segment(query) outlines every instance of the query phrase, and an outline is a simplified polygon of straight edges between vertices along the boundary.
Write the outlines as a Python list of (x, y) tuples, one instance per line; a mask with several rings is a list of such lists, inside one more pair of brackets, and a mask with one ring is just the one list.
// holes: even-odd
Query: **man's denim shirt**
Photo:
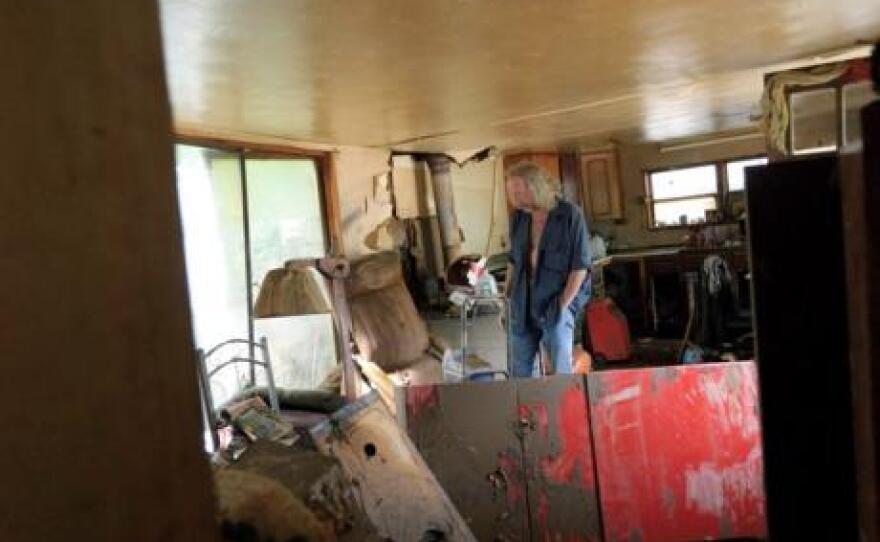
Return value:
[[(589, 269), (591, 265), (589, 249), (589, 236), (584, 216), (579, 208), (561, 199), (550, 212), (539, 245), (536, 268), (533, 273), (531, 292), (529, 292), (527, 270), (529, 255), (529, 240), (531, 225), (531, 215), (521, 210), (513, 211), (510, 224), (510, 259), (514, 274), (510, 277), (511, 333), (524, 333), (536, 324), (542, 327), (555, 324), (559, 318), (559, 298), (563, 291), (569, 275), (572, 271)], [(571, 305), (576, 313), (590, 296), (590, 279), (588, 275)], [(525, 316), (531, 307), (531, 320)], [(529, 308), (529, 294), (532, 302)]]

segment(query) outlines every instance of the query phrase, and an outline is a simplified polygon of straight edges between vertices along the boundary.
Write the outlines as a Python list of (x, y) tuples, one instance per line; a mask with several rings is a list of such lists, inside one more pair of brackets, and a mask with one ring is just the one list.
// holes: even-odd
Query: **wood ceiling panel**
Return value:
[(169, 86), (177, 125), (276, 136), (308, 141), (432, 150), (476, 147), (481, 145), (520, 146), (539, 141), (550, 143), (610, 135), (653, 140), (749, 126), (749, 113), (760, 96), (762, 68), (880, 36), (880, 5), (874, 0), (677, 0), (639, 0), (596, 2), (502, 0), (410, 1), (161, 0)]

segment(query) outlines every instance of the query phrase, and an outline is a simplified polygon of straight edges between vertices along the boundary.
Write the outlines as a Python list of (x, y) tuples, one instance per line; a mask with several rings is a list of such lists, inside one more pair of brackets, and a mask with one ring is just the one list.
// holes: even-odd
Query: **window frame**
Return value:
[[(310, 159), (314, 161), (318, 178), (321, 209), (325, 240), (325, 251), (328, 255), (343, 253), (337, 180), (331, 151), (307, 148), (290, 145), (267, 143), (256, 143), (242, 140), (183, 134), (177, 134), (174, 139), (174, 144), (198, 146), (235, 153), (239, 156), (240, 165), (243, 169), (244, 159)], [(246, 183), (246, 175), (242, 171), (242, 184)], [(248, 212), (245, 204), (245, 217)]]
[[(647, 230), (652, 231), (681, 230), (693, 228), (699, 224), (688, 224), (684, 225), (678, 224), (661, 226), (656, 224), (654, 207), (656, 203), (660, 203), (691, 200), (712, 197), (716, 199), (716, 209), (723, 211), (729, 209), (731, 193), (743, 192), (739, 190), (730, 192), (727, 171), (727, 165), (731, 163), (764, 158), (769, 159), (768, 154), (763, 153), (739, 156), (733, 158), (709, 161), (691, 162), (673, 166), (644, 169), (643, 173), (645, 189), (645, 205), (647, 217)], [(651, 178), (654, 174), (677, 170), (709, 166), (715, 166), (717, 191), (713, 193), (695, 193), (690, 195), (659, 199), (654, 199)]]

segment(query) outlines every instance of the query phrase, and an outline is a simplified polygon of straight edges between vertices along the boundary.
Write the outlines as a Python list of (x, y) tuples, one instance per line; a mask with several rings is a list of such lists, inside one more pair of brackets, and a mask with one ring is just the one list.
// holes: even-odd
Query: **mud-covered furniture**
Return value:
[(350, 306), (353, 334), (360, 360), (376, 364), (388, 374), (394, 384), (399, 385), (436, 383), (442, 381), (441, 363), (442, 347), (433, 349), (426, 325), (420, 316), (405, 284), (399, 255), (394, 252), (384, 252), (365, 257), (353, 262), (347, 285), (347, 294)]

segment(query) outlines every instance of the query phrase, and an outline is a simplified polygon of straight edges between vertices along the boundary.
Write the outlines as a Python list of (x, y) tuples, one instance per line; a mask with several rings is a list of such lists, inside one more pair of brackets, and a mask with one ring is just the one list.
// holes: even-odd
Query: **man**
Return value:
[(506, 173), (506, 186), (509, 200), (514, 209), (510, 223), (510, 260), (508, 264), (505, 292), (510, 302), (510, 334), (513, 377), (528, 377), (533, 375), (539, 344), (543, 344), (555, 373), (571, 374), (575, 316), (589, 298), (590, 286), (588, 278), (591, 261), (589, 253), (589, 236), (584, 216), (579, 208), (559, 198), (557, 184), (536, 164), (527, 161), (515, 164)]

